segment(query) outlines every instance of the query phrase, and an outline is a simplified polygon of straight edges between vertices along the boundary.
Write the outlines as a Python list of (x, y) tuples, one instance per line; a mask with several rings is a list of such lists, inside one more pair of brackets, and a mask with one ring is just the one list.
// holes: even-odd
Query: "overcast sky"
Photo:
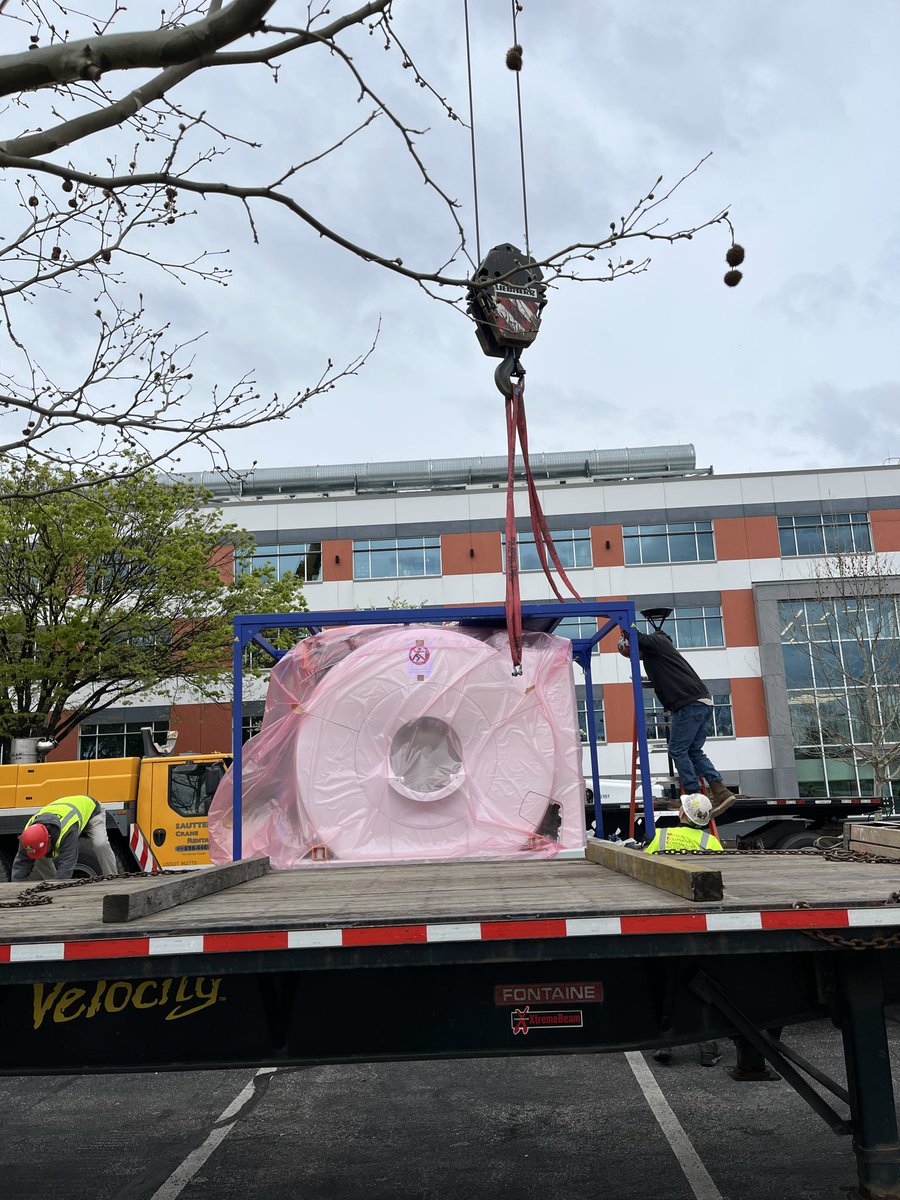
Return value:
[[(625, 6), (598, 0), (525, 0), (519, 23), (531, 248), (536, 255), (599, 236), (663, 175), (670, 184), (711, 151), (713, 156), (665, 208), (672, 225), (699, 223), (727, 205), (747, 255), (740, 287), (723, 285), (728, 232), (719, 227), (673, 247), (657, 242), (648, 273), (607, 285), (563, 283), (551, 293), (539, 339), (525, 356), (531, 449), (543, 451), (691, 442), (699, 464), (723, 472), (882, 463), (899, 455), (900, 171), (898, 160), (900, 5), (894, 0), (641, 0)], [(400, 280), (331, 246), (282, 210), (256, 208), (261, 245), (253, 246), (239, 205), (211, 198), (191, 226), (174, 227), (172, 243), (230, 250), (230, 288), (146, 281), (150, 306), (189, 335), (209, 331), (198, 351), (196, 392), (254, 370), (264, 390), (285, 394), (312, 382), (328, 355), (340, 362), (366, 349), (381, 318), (379, 344), (362, 372), (282, 425), (229, 442), (233, 466), (269, 466), (504, 453), (503, 402), (467, 319)], [(205, 109), (216, 123), (264, 145), (256, 151), (237, 149), (201, 174), (258, 183), (325, 148), (365, 114), (345, 69), (316, 46), (284, 61), (278, 84), (260, 67), (185, 84), (175, 99)], [(412, 170), (396, 132), (383, 120), (292, 184), (295, 197), (339, 232), (417, 268), (435, 269), (454, 249), (453, 226)], [(511, 36), (509, 0), (471, 0), (482, 251), (501, 241), (523, 242), (513, 75), (503, 64)], [(474, 253), (475, 232), (468, 130), (448, 120), (378, 40), (361, 31), (344, 42), (359, 66), (410, 123), (432, 126), (416, 144), (435, 180), (458, 200)], [(467, 112), (462, 0), (394, 0), (395, 25), (423, 73), (459, 112)], [(121, 27), (151, 18), (158, 5), (130, 3)], [(207, 460), (186, 456), (184, 466), (204, 468)], [(91, 166), (84, 146), (72, 160)]]

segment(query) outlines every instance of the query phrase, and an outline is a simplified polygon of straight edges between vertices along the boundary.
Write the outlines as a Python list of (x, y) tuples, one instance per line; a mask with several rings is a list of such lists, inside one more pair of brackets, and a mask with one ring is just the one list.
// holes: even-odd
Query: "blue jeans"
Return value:
[(702, 752), (712, 711), (710, 706), (697, 701), (689, 703), (671, 715), (668, 748), (678, 774), (683, 793), (697, 793), (700, 789), (698, 776), (702, 776), (708, 783), (721, 780), (721, 776), (707, 756)]

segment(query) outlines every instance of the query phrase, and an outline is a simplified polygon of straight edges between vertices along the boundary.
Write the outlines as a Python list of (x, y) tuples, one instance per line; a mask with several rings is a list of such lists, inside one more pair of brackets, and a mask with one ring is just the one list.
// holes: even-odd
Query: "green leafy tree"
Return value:
[(0, 502), (0, 737), (64, 736), (88, 716), (150, 689), (158, 690), (187, 680), (203, 694), (221, 697), (223, 677), (231, 667), (232, 616), (241, 612), (306, 611), (301, 581), (292, 576), (278, 580), (270, 567), (235, 573), (235, 565), (250, 559), (253, 536), (224, 520), (203, 491), (179, 482), (168, 484), (146, 468), (126, 478), (84, 486), (86, 477), (33, 461), (0, 477), (0, 490), (21, 498)]

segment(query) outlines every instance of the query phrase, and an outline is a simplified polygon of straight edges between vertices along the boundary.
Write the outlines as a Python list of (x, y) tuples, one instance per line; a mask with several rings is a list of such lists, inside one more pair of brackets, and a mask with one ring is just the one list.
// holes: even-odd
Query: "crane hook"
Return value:
[(512, 395), (513, 385), (512, 380), (514, 376), (520, 379), (524, 378), (525, 370), (521, 362), (518, 348), (508, 348), (504, 357), (495, 369), (494, 376), (495, 384), (503, 396), (507, 398)]

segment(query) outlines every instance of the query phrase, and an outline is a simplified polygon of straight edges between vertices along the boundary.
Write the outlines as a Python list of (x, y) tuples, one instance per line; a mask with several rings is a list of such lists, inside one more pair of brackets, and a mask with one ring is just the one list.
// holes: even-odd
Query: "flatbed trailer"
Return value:
[[(768, 1061), (838, 1133), (852, 1134), (861, 1196), (900, 1199), (900, 1154), (884, 1008), (900, 1000), (900, 881), (897, 863), (830, 860), (817, 854), (776, 855), (650, 856), (592, 840), (586, 860), (401, 864), (264, 873), (209, 895), (218, 874), (265, 866), (265, 859), (155, 881), (134, 877), (74, 887), (48, 883), (39, 894), (1, 884), (0, 1071), (6, 1074), (49, 1074), (617, 1051), (735, 1037), (739, 1064), (752, 1078)], [(782, 1028), (830, 1016), (842, 1035), (848, 1086), (830, 1080), (781, 1041)], [(53, 900), (41, 906), (18, 906), (21, 897)]]
[[(813, 846), (820, 837), (840, 836), (845, 822), (874, 820), (894, 816), (892, 804), (873, 797), (835, 798), (762, 798), (738, 796), (735, 802), (718, 821), (719, 835), (739, 849), (760, 850), (793, 850)], [(603, 802), (603, 825), (607, 835), (628, 836), (631, 822), (630, 804)], [(655, 815), (660, 824), (677, 823), (677, 799), (658, 800)], [(639, 804), (635, 816), (635, 836), (642, 842), (645, 838), (645, 823)], [(595, 828), (595, 811), (592, 803), (586, 806), (586, 822), (589, 829)]]

